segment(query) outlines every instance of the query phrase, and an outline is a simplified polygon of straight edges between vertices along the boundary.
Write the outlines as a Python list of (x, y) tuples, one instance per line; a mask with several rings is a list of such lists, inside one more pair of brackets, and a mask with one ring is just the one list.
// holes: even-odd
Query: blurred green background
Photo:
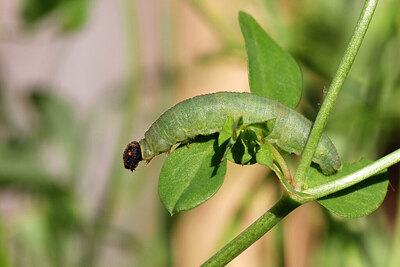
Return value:
[[(170, 217), (160, 204), (157, 193), (157, 179), (164, 156), (156, 157), (148, 167), (140, 166), (134, 174), (123, 169), (122, 152), (128, 141), (141, 139), (146, 129), (164, 110), (183, 99), (204, 93), (220, 91), (248, 91), (245, 50), (237, 19), (238, 10), (243, 10), (253, 15), (271, 36), (295, 57), (303, 72), (304, 90), (299, 110), (311, 119), (315, 117), (361, 10), (364, 0), (250, 0), (206, 0), (1, 0), (0, 8), (0, 266), (197, 266), (269, 208), (277, 200), (280, 189), (275, 177), (262, 167), (230, 165), (224, 186), (212, 199), (197, 209)], [(400, 216), (398, 211), (399, 165), (389, 168), (390, 187), (383, 206), (366, 218), (347, 220), (336, 217), (314, 203), (307, 204), (289, 215), (283, 222), (235, 260), (228, 266), (400, 266)], [(386, 0), (379, 4), (366, 38), (328, 124), (327, 129), (344, 160), (354, 162), (363, 156), (374, 160), (398, 148), (400, 144), (400, 1)]]

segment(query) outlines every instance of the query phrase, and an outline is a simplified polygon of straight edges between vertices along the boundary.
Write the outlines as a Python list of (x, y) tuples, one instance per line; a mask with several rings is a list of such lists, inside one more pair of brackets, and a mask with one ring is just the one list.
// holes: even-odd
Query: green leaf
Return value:
[(246, 165), (256, 164), (256, 156), (255, 158), (258, 143), (257, 136), (254, 131), (247, 129), (243, 129), (240, 133), (236, 141), (228, 152), (226, 157), (228, 160), (237, 164)]
[(256, 133), (253, 129), (257, 130), (260, 132), (262, 131), (255, 126), (251, 129), (243, 128), (243, 118), (241, 117), (235, 122), (233, 118), (229, 116), (225, 122), (223, 127), (220, 133), (219, 132), (218, 142), (220, 150), (224, 152), (223, 159), (226, 158), (232, 162), (239, 164), (252, 164), (256, 163), (255, 158), (255, 154), (257, 147), (257, 137)]
[(185, 144), (181, 145), (170, 154), (164, 164), (161, 171), (158, 190), (160, 198), (165, 207), (172, 215), (177, 212), (192, 209), (203, 203), (214, 195), (223, 183), (225, 176), (227, 164), (226, 160), (221, 163), (222, 154), (218, 149), (216, 134), (209, 136), (199, 136), (191, 143), (189, 147)]
[(274, 159), (273, 154), (271, 150), (267, 144), (261, 144), (259, 149), (256, 154), (256, 159), (259, 164), (267, 166), (271, 168), (272, 168)]
[[(378, 208), (386, 196), (388, 184), (387, 172), (378, 174), (367, 179), (360, 183), (346, 189), (317, 200), (322, 205), (332, 212), (340, 216), (348, 218), (357, 218), (365, 216), (371, 213)], [(314, 187), (332, 181), (339, 179), (364, 167), (372, 162), (364, 158), (357, 163), (349, 164), (344, 162), (341, 170), (334, 174), (326, 177), (315, 168), (310, 168), (308, 172), (308, 177), (306, 185), (306, 188)]]
[(229, 116), (225, 122), (224, 125), (219, 133), (218, 140), (218, 144), (220, 147), (226, 145), (232, 137), (233, 135), (233, 127), (235, 123), (233, 117)]
[(251, 92), (260, 95), (277, 100), (290, 107), (295, 108), (298, 104), (300, 100), (302, 91), (302, 75), (299, 67), (292, 57), (279, 46), (275, 41), (271, 39), (251, 15), (244, 12), (239, 12), (239, 22), (245, 40), (248, 63), (249, 83)]
[[(262, 142), (269, 134), (270, 132), (268, 126), (268, 122), (270, 121), (265, 121), (267, 122), (249, 124), (249, 125), (245, 126), (247, 127), (245, 128), (254, 132), (256, 136), (258, 141)], [(275, 120), (270, 120), (273, 121)]]

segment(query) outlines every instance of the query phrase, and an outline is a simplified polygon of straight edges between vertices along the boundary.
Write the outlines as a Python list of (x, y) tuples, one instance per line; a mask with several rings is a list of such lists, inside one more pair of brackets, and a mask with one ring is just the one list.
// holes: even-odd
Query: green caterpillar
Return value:
[[(197, 96), (179, 103), (162, 114), (151, 126), (145, 134), (145, 138), (138, 142), (134, 141), (128, 144), (123, 154), (125, 168), (133, 171), (141, 160), (150, 160), (155, 156), (161, 153), (170, 151), (171, 147), (178, 143), (186, 142), (199, 135), (209, 135), (220, 131), (229, 115), (236, 120), (242, 117), (244, 125), (274, 120), (274, 125), (272, 130), (265, 140), (276, 145), (283, 150), (290, 153), (301, 154), (310, 131), (312, 123), (301, 114), (277, 101), (251, 93), (220, 92), (218, 93)], [(323, 133), (312, 161), (318, 163), (324, 174), (332, 174), (341, 167), (341, 160), (335, 147), (327, 135)]]

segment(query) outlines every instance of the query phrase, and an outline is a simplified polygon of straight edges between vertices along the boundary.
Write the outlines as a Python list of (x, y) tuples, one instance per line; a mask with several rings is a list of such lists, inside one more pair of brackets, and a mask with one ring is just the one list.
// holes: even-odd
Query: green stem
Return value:
[(273, 227), (281, 220), (292, 211), (301, 205), (302, 203), (295, 201), (286, 194), (284, 194), (280, 201), (275, 204), (271, 209), (264, 214), (245, 230), (202, 265), (203, 266), (224, 266), (236, 257), (255, 242), (259, 239)]
[(397, 150), (376, 161), (365, 167), (355, 172), (340, 179), (312, 188), (303, 191), (303, 192), (311, 195), (317, 199), (339, 191), (345, 189), (362, 181), (376, 174), (397, 163), (400, 162), (400, 149)]
[(400, 148), (356, 172), (346, 176), (338, 180), (316, 187), (308, 189), (302, 192), (313, 196), (309, 198), (303, 198), (299, 196), (285, 192), (281, 200), (238, 236), (201, 266), (222, 266), (226, 264), (236, 257), (266, 233), (281, 220), (292, 211), (301, 205), (311, 201), (339, 191), (345, 189), (362, 181), (374, 175), (399, 162), (400, 162)]
[(361, 14), (354, 31), (352, 37), (343, 57), (323, 103), (312, 128), (301, 158), (298, 168), (294, 177), (294, 183), (297, 190), (301, 190), (304, 184), (307, 170), (310, 165), (321, 136), (336, 99), (340, 91), (354, 61), (357, 53), (363, 40), (376, 7), (378, 0), (367, 0), (364, 6)]
[(284, 159), (277, 149), (270, 143), (268, 142), (266, 142), (267, 145), (270, 149), (275, 159), (281, 168), (284, 176), (289, 182), (290, 184), (292, 180), (292, 179), (289, 168), (288, 167), (285, 160)]

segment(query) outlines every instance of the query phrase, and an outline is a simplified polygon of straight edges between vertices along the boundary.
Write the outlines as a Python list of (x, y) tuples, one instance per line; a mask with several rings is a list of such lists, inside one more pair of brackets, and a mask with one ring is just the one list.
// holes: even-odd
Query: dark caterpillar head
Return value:
[(142, 157), (140, 145), (137, 141), (133, 141), (128, 144), (123, 153), (123, 159), (125, 168), (130, 170), (133, 171), (137, 167), (139, 162), (142, 161)]

